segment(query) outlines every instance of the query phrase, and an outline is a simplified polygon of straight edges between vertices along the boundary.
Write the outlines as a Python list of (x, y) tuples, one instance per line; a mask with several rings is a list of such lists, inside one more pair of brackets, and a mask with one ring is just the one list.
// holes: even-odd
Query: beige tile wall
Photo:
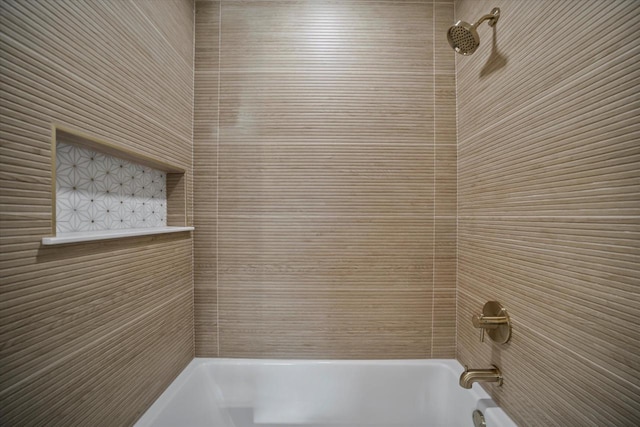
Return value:
[[(453, 18), (453, 4), (424, 2), (196, 2), (195, 111), (192, 130), (192, 7), (190, 2), (2, 2), (2, 301), (2, 417), (7, 423), (130, 424), (192, 356), (191, 240), (181, 235), (45, 249), (38, 242), (51, 229), (50, 123), (63, 124), (191, 170), (191, 131), (195, 169), (195, 324), (197, 355), (268, 357), (451, 357), (456, 347), (456, 237), (459, 233), (458, 358), (466, 364), (499, 364), (507, 378), (504, 387), (489, 390), (521, 425), (634, 425), (639, 422), (638, 321), (640, 187), (638, 136), (638, 8), (632, 0), (571, 2), (458, 1), (456, 18), (473, 20), (497, 4), (504, 13), (494, 35), (486, 25), (480, 31), (484, 44), (473, 57), (458, 58), (458, 155), (456, 147), (456, 79), (451, 52), (441, 36)], [(514, 319), (514, 338), (507, 346), (480, 344), (468, 318), (488, 299), (502, 300)], [(456, 231), (456, 197), (460, 207)]]
[(328, 358), (374, 358), (453, 357), (455, 350), (455, 308), (456, 162), (454, 57), (442, 34), (453, 17), (453, 3), (423, 2), (227, 1), (197, 3), (196, 46), (196, 173), (208, 181), (196, 187), (196, 354), (205, 356)]
[[(503, 13), (494, 33), (486, 24), (480, 28), (481, 46), (472, 57), (457, 56), (458, 156), (458, 359), (474, 368), (498, 364), (505, 377), (504, 387), (487, 387), (491, 394), (521, 426), (631, 426), (640, 425), (640, 328), (640, 186), (639, 55), (640, 6), (633, 0), (600, 1), (457, 1), (455, 18), (472, 21), (499, 5)], [(513, 339), (507, 346), (479, 342), (479, 332), (471, 327), (470, 315), (480, 312), (485, 300), (501, 300), (513, 319)]]
[(194, 122), (194, 224), (197, 230), (194, 234), (194, 309), (195, 355), (200, 356), (215, 356), (218, 351), (217, 297), (217, 211), (218, 207), (217, 190), (218, 167), (217, 163), (218, 147), (218, 98), (219, 80), (218, 76), (220, 7), (218, 2), (206, 1), (196, 1), (195, 27)]
[(63, 125), (186, 169), (191, 187), (193, 87), (193, 4), (189, 1), (7, 1), (0, 2), (1, 54), (2, 59), (0, 177), (0, 319), (0, 425), (131, 425), (193, 356), (192, 242), (188, 234), (139, 238), (57, 247), (41, 247), (41, 237), (51, 234), (51, 124)]

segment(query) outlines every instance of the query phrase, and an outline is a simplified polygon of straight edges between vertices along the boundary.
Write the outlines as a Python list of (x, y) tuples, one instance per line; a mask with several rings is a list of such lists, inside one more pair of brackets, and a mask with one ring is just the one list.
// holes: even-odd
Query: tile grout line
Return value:
[(220, 135), (220, 98), (221, 76), (220, 72), (221, 66), (221, 38), (222, 16), (222, 1), (219, 1), (218, 6), (218, 24), (219, 28), (218, 35), (218, 73), (217, 96), (217, 101), (216, 154), (216, 238), (216, 310), (216, 333), (217, 357), (220, 357), (220, 338), (219, 305), (219, 276), (220, 260), (218, 244), (219, 240), (219, 157)]
[(482, 219), (487, 220), (494, 220), (525, 219), (562, 219), (571, 220), (575, 219), (577, 220), (582, 219), (586, 220), (609, 219), (639, 219), (640, 215), (464, 215), (459, 217), (466, 220)]
[[(434, 71), (433, 73), (408, 71), (377, 71), (366, 68), (354, 68), (350, 69), (330, 68), (320, 69), (316, 67), (309, 66), (303, 67), (267, 68), (247, 67), (221, 69), (221, 74), (296, 74), (303, 73), (321, 75), (328, 75), (339, 74), (345, 76), (360, 76), (364, 75), (385, 77), (392, 76), (425, 77), (431, 77), (432, 74), (439, 75), (449, 75), (452, 73)], [(199, 73), (205, 74), (214, 72), (208, 71), (199, 71)]]
[[(458, 246), (459, 238), (459, 192), (458, 188), (459, 176), (459, 166), (458, 149), (459, 145), (458, 134), (459, 136), (458, 127), (459, 127), (458, 118), (458, 59), (454, 52), (453, 56), (454, 64), (454, 69), (455, 89), (454, 93), (455, 105), (455, 126), (456, 146), (455, 151), (456, 155), (456, 159), (455, 163), (456, 167), (456, 202), (455, 221), (456, 225), (455, 242), (455, 287), (455, 308), (454, 312), (455, 316), (454, 353), (454, 358), (458, 359), (458, 307), (459, 299), (458, 295), (459, 285), (458, 280), (459, 258), (459, 250)], [(453, 19), (455, 22), (456, 10), (456, 3), (454, 0), (453, 5)]]
[(241, 146), (253, 146), (257, 147), (264, 146), (268, 147), (291, 146), (301, 147), (310, 146), (331, 146), (331, 145), (347, 147), (354, 146), (362, 147), (371, 146), (385, 146), (391, 149), (398, 147), (410, 147), (435, 148), (436, 145), (441, 146), (455, 146), (456, 144), (449, 143), (435, 144), (417, 140), (414, 142), (373, 142), (369, 141), (365, 142), (351, 142), (347, 143), (341, 142), (334, 142), (330, 139), (318, 141), (317, 139), (310, 144), (302, 144), (299, 139), (291, 139), (286, 142), (282, 143), (271, 141), (261, 141), (260, 143), (248, 142), (234, 142), (234, 144)]
[[(324, 214), (225, 214), (220, 216), (223, 218), (236, 218), (241, 219), (262, 218), (285, 219), (333, 219), (340, 218), (346, 221), (367, 219), (382, 220), (417, 220), (425, 218), (425, 214), (417, 213), (413, 214), (389, 215), (366, 214), (358, 215)], [(493, 215), (481, 216), (463, 216), (457, 217), (454, 215), (435, 215), (435, 219), (480, 220), (505, 221), (523, 219), (555, 219), (573, 222), (577, 220), (591, 221), (598, 220), (635, 220), (640, 219), (640, 215), (610, 216), (497, 216)], [(429, 213), (426, 215), (433, 215)]]
[(435, 3), (432, 3), (432, 66), (434, 71), (432, 79), (433, 101), (433, 125), (432, 130), (434, 148), (433, 153), (433, 212), (432, 243), (432, 280), (431, 323), (430, 352), (430, 357), (433, 358), (433, 352), (435, 332), (435, 292), (436, 246), (436, 170), (437, 166), (436, 157), (437, 152), (436, 141), (436, 92), (436, 83), (435, 79), (436, 59), (435, 34), (436, 12)]
[[(289, 219), (343, 219), (346, 221), (367, 219), (380, 220), (425, 220), (426, 216), (433, 216), (433, 212), (423, 212), (423, 213), (392, 215), (365, 214), (359, 215), (335, 214), (278, 214), (224, 214), (220, 216), (223, 218), (258, 218)], [(435, 218), (442, 219), (449, 219), (456, 218), (453, 216), (435, 216)]]
[[(194, 160), (195, 142), (195, 93), (196, 47), (196, 31), (197, 27), (196, 20), (197, 4), (195, 0), (193, 3), (193, 38), (192, 61), (193, 76), (192, 83), (192, 138), (191, 162), (192, 172), (191, 201), (191, 221), (192, 225), (196, 226), (194, 205), (195, 201), (195, 188), (196, 172)], [(191, 239), (191, 271), (192, 293), (192, 340), (193, 344), (192, 356), (196, 357), (196, 304), (195, 281), (195, 251), (196, 231), (193, 231)]]

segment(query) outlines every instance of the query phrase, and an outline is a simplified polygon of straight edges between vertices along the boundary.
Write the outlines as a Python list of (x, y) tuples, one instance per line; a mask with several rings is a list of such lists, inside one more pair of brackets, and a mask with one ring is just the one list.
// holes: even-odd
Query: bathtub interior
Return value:
[[(463, 366), (454, 360), (405, 361), (299, 361), (232, 359), (195, 359), (135, 425), (160, 427), (171, 426), (270, 427), (285, 426), (326, 427), (385, 426), (410, 427), (439, 427), (472, 426), (471, 417), (474, 410), (478, 408), (491, 415), (494, 404), (486, 393), (476, 384), (472, 390), (464, 390), (456, 383)], [(487, 427), (501, 427), (510, 425), (500, 422), (501, 411), (495, 411), (497, 418)]]

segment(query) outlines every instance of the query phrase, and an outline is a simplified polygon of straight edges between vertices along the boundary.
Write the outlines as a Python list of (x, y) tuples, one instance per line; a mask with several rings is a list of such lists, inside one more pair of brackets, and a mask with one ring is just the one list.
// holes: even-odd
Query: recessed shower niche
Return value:
[(123, 237), (194, 230), (186, 225), (186, 195), (184, 169), (158, 161), (82, 134), (57, 127), (54, 131), (52, 152), (53, 184), (53, 237), (45, 237), (42, 242), (46, 245), (108, 239)]

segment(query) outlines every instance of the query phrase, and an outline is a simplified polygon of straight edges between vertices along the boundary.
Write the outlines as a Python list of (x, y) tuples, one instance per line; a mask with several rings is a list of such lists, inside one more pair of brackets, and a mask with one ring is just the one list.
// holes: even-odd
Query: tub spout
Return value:
[(465, 371), (461, 375), (459, 381), (460, 386), (466, 389), (470, 389), (474, 382), (496, 382), (500, 385), (502, 385), (503, 378), (501, 372), (495, 365), (489, 369), (469, 369), (465, 364)]

